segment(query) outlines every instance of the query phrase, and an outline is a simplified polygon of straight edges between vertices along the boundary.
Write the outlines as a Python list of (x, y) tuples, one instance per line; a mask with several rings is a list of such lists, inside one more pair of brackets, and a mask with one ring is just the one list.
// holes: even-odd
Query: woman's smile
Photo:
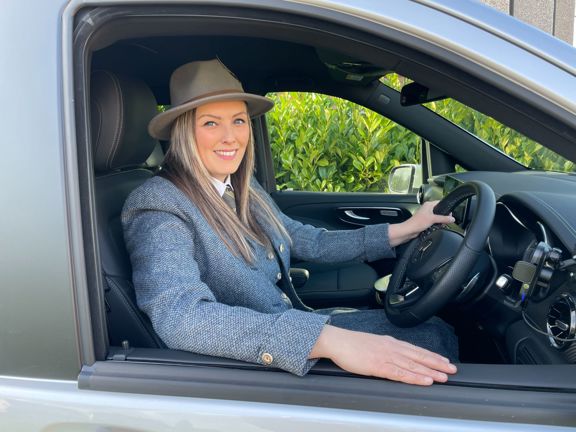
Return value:
[(235, 150), (216, 150), (215, 152), (218, 156), (224, 160), (233, 160), (237, 153), (237, 149)]

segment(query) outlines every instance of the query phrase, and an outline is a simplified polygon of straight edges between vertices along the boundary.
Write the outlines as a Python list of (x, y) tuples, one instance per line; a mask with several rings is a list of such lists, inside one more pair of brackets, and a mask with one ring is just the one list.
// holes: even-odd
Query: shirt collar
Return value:
[(227, 186), (233, 187), (232, 186), (230, 180), (230, 176), (227, 176), (224, 182), (222, 182), (215, 178), (211, 177), (211, 180), (216, 189), (220, 196), (223, 196)]

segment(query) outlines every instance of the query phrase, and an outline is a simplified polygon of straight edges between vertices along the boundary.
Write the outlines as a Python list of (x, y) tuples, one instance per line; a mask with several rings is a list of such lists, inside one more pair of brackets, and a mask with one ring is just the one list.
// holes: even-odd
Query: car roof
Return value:
[(475, 26), (481, 28), (523, 48), (528, 51), (558, 66), (571, 73), (576, 75), (576, 49), (571, 45), (535, 27), (485, 4), (475, 1), (449, 0), (413, 0), (414, 2), (424, 4), (430, 7), (452, 15)]

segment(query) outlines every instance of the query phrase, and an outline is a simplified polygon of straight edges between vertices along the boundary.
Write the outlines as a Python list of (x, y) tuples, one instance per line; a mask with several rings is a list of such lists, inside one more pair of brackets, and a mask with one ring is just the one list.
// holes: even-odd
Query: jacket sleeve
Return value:
[(328, 230), (299, 222), (289, 217), (282, 212), (271, 198), (258, 183), (254, 182), (253, 186), (258, 192), (276, 211), (278, 216), (290, 236), (291, 242), (291, 256), (298, 259), (315, 262), (333, 263), (351, 261), (374, 261), (378, 259), (395, 257), (395, 249), (389, 245), (388, 224), (375, 224), (352, 230)]
[(130, 209), (124, 209), (123, 221), (126, 245), (130, 255), (133, 268), (133, 281), (136, 289), (138, 305), (149, 316), (156, 331), (168, 347), (203, 354), (230, 358), (277, 367), (299, 375), (304, 375), (316, 361), (307, 357), (329, 317), (293, 309), (271, 314), (257, 312), (247, 308), (226, 305), (218, 302), (208, 286), (201, 279), (199, 266), (194, 258), (195, 240), (194, 235), (185, 222), (174, 214), (160, 210)]
[(353, 230), (327, 230), (298, 222), (281, 213), (281, 219), (290, 236), (292, 242), (291, 249), (291, 255), (295, 258), (308, 261), (329, 263), (351, 261), (372, 261), (383, 258), (395, 258), (395, 250), (389, 244), (388, 230), (389, 224), (382, 224), (370, 225)]

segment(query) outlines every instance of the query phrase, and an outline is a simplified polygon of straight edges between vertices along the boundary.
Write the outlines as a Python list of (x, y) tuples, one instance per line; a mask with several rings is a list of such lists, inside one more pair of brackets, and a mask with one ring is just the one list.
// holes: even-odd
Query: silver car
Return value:
[[(0, 223), (0, 431), (347, 431), (515, 431), (576, 430), (576, 107), (576, 49), (536, 29), (474, 1), (454, 0), (339, 1), (335, 0), (171, 0), (46, 0), (35, 2), (4, 0), (0, 12), (1, 92), (4, 102), (0, 124), (3, 131), (2, 204)], [(319, 362), (304, 378), (263, 366), (167, 349), (135, 304), (129, 260), (124, 247), (118, 215), (128, 192), (159, 171), (166, 143), (153, 141), (145, 132), (148, 119), (169, 104), (169, 73), (184, 62), (220, 57), (251, 92), (271, 95), (278, 109), (253, 123), (257, 144), (257, 178), (285, 213), (298, 220), (332, 229), (346, 229), (373, 223), (403, 221), (425, 200), (444, 198), (443, 205), (457, 217), (455, 226), (429, 233), (432, 240), (417, 247), (416, 256), (428, 267), (425, 276), (408, 272), (409, 284), (389, 284), (395, 260), (325, 266), (305, 262), (295, 263), (292, 279), (303, 300), (314, 307), (346, 306), (385, 309), (400, 325), (412, 325), (410, 317), (437, 314), (454, 326), (460, 341), (460, 370), (444, 384), (420, 387), (353, 375), (328, 362)], [(295, 108), (288, 120), (279, 118), (285, 99)]]

